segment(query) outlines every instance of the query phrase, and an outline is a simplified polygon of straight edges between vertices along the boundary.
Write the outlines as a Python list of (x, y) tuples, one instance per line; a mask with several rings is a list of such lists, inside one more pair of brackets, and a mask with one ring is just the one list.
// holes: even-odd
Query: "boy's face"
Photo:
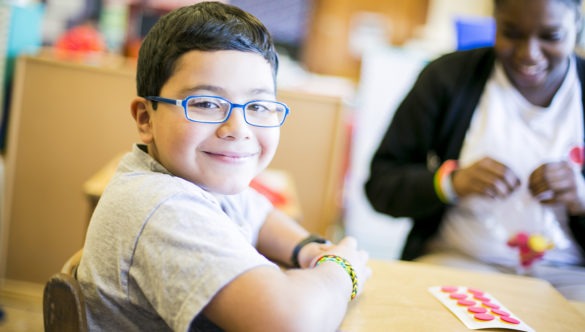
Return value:
[[(132, 112), (137, 123), (142, 141), (148, 145), (149, 153), (173, 174), (192, 182), (211, 192), (223, 194), (235, 194), (245, 189), (253, 178), (267, 166), (274, 156), (279, 140), (280, 128), (263, 128), (250, 126), (244, 120), (242, 108), (234, 108), (226, 123), (216, 124), (197, 123), (188, 121), (181, 106), (163, 103), (158, 103), (157, 110), (153, 110), (151, 103), (142, 98), (137, 98), (132, 105)], [(174, 73), (162, 88), (159, 96), (174, 99), (183, 99), (191, 95), (203, 95), (220, 96), (234, 103), (242, 104), (256, 99), (274, 100), (275, 96), (272, 68), (266, 60), (259, 54), (236, 51), (216, 51), (212, 52), (190, 51), (179, 58)]]

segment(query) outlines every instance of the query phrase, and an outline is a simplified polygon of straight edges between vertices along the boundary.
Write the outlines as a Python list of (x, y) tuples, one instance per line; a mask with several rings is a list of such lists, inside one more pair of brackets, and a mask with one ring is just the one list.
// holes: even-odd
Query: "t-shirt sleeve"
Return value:
[(227, 197), (228, 200), (233, 200), (231, 205), (235, 207), (235, 209), (242, 209), (239, 211), (235, 210), (232, 216), (234, 220), (242, 220), (238, 222), (245, 228), (249, 230), (251, 243), (255, 246), (257, 242), (257, 237), (261, 228), (266, 220), (269, 214), (274, 208), (273, 204), (264, 196), (253, 189), (250, 188), (241, 194)]
[[(215, 203), (197, 195), (179, 194), (161, 203), (149, 216), (138, 237), (129, 272), (129, 299), (143, 307), (151, 307), (175, 330), (187, 330), (191, 321), (209, 302), (219, 290), (245, 271), (260, 266), (276, 266), (258, 252), (250, 241), (249, 233), (236, 223)], [(261, 225), (267, 215), (256, 217), (254, 224), (257, 229)]]

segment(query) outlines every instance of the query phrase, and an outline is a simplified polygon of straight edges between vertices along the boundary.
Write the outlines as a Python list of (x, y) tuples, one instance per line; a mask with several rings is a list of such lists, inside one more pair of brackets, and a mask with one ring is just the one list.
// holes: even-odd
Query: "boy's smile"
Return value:
[[(279, 141), (280, 129), (254, 127), (245, 122), (242, 108), (235, 107), (227, 121), (220, 124), (194, 123), (187, 120), (181, 106), (158, 103), (156, 111), (152, 107), (152, 103), (140, 98), (133, 105), (135, 115), (143, 142), (148, 144), (149, 154), (174, 175), (181, 177), (198, 185), (211, 192), (223, 194), (235, 194), (246, 188), (252, 179), (267, 166), (274, 156)], [(177, 61), (174, 73), (161, 89), (160, 96), (165, 98), (182, 99), (191, 95), (208, 95), (222, 97), (232, 102), (242, 104), (256, 99), (274, 100), (275, 94), (271, 65), (258, 54), (238, 51), (217, 51), (211, 52), (191, 51), (186, 53)]]

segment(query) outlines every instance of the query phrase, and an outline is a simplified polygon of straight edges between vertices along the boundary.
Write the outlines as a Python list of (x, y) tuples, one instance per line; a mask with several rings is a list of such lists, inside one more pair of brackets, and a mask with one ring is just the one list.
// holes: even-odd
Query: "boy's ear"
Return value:
[(148, 105), (148, 101), (141, 97), (137, 97), (132, 101), (131, 106), (131, 113), (136, 123), (138, 129), (139, 135), (143, 143), (147, 144), (151, 143), (153, 139), (152, 135), (152, 131), (151, 114), (149, 113), (154, 110), (149, 110)]

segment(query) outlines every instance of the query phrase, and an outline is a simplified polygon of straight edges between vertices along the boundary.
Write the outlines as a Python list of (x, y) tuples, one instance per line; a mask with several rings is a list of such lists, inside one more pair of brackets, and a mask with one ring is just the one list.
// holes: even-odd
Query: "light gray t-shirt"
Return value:
[(243, 272), (258, 266), (276, 266), (255, 249), (258, 232), (273, 206), (267, 199), (251, 189), (236, 195), (217, 195), (207, 192), (193, 183), (172, 175), (144, 151), (145, 146), (137, 145), (121, 161), (115, 174), (102, 196), (91, 219), (77, 276), (86, 299), (88, 319), (91, 330), (116, 331), (168, 331), (207, 330), (207, 325), (190, 326), (193, 319), (198, 315), (195, 325), (206, 321), (200, 313), (218, 291)]

